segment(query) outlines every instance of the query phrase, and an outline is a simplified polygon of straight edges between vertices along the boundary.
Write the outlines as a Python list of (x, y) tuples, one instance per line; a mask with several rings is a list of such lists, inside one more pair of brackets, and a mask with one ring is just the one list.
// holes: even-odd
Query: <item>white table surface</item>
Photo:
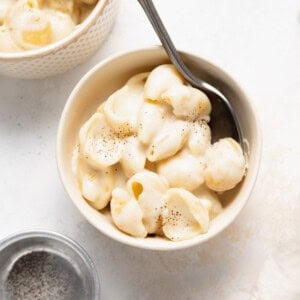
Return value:
[(100, 51), (86, 63), (67, 73), (54, 78), (26, 81), (0, 77), (0, 239), (16, 231), (38, 229), (53, 230), (67, 235), (79, 242), (89, 253), (97, 266), (101, 281), (103, 299), (300, 299), (299, 257), (300, 146), (300, 3), (295, 0), (253, 0), (249, 1), (231, 0), (163, 0), (155, 2), (178, 48), (188, 49), (226, 69), (245, 87), (257, 109), (263, 130), (264, 146), (260, 174), (254, 191), (247, 205), (234, 224), (214, 239), (203, 245), (177, 252), (163, 253), (134, 249), (111, 240), (89, 225), (73, 205), (63, 187), (58, 175), (55, 159), (56, 132), (59, 118), (67, 98), (75, 84), (88, 69), (102, 59), (115, 52), (159, 43), (136, 1), (121, 0), (119, 15), (112, 33)]

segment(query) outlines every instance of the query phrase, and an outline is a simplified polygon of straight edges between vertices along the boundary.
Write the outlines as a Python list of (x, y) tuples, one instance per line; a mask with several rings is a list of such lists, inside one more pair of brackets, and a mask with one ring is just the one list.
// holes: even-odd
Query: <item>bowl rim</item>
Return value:
[(26, 50), (17, 52), (6, 52), (0, 51), (0, 61), (22, 60), (28, 58), (32, 59), (42, 57), (46, 55), (54, 53), (64, 48), (73, 42), (78, 39), (84, 34), (93, 26), (97, 19), (102, 13), (107, 3), (111, 0), (98, 0), (96, 5), (86, 19), (82, 23), (78, 24), (72, 32), (65, 37), (57, 41), (45, 46), (38, 48), (30, 50)]
[(67, 179), (64, 175), (64, 163), (62, 159), (63, 140), (62, 139), (63, 133), (67, 118), (67, 114), (71, 107), (78, 92), (89, 78), (91, 78), (100, 68), (121, 57), (135, 53), (142, 53), (146, 51), (158, 51), (156, 50), (164, 51), (163, 46), (147, 46), (119, 52), (109, 56), (92, 67), (76, 84), (68, 98), (61, 115), (58, 127), (56, 145), (56, 161), (59, 174), (65, 190), (77, 208), (87, 221), (103, 234), (114, 240), (130, 246), (146, 250), (163, 251), (171, 251), (189, 248), (203, 243), (213, 238), (225, 230), (234, 221), (244, 208), (252, 193), (256, 183), (260, 166), (262, 153), (262, 136), (260, 123), (257, 111), (246, 90), (229, 72), (222, 67), (220, 67), (209, 60), (203, 58), (197, 54), (183, 49), (177, 49), (180, 53), (203, 60), (207, 64), (222, 71), (224, 75), (234, 82), (244, 95), (248, 105), (252, 112), (256, 135), (256, 153), (252, 168), (252, 175), (250, 183), (244, 188), (245, 194), (243, 201), (239, 204), (239, 209), (227, 219), (223, 226), (210, 235), (205, 234), (200, 241), (196, 237), (191, 239), (177, 242), (170, 242), (169, 246), (163, 245), (159, 245), (143, 244), (138, 242), (140, 239), (123, 234), (130, 238), (119, 236), (110, 235), (106, 230), (96, 225), (89, 217), (87, 212), (81, 209), (80, 205), (73, 199), (72, 194), (67, 185)]
[(78, 243), (69, 237), (59, 233), (53, 231), (45, 230), (30, 230), (28, 231), (21, 231), (10, 234), (1, 239), (0, 240), (0, 253), (6, 248), (20, 241), (25, 240), (29, 238), (46, 239), (52, 239), (64, 244), (65, 246), (69, 247), (73, 251), (77, 253), (84, 262), (88, 268), (93, 279), (93, 285), (94, 289), (93, 291), (95, 300), (100, 294), (100, 283), (98, 273), (95, 265), (93, 261), (85, 249)]

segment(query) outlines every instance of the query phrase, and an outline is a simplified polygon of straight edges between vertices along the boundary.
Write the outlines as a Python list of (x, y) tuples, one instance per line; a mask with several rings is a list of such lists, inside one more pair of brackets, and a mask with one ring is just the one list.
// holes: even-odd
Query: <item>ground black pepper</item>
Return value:
[(5, 287), (7, 299), (12, 300), (64, 300), (79, 299), (80, 295), (78, 293), (83, 286), (79, 277), (69, 264), (61, 257), (55, 254), (42, 251), (37, 251), (26, 254), (16, 261), (12, 267), (7, 278)]

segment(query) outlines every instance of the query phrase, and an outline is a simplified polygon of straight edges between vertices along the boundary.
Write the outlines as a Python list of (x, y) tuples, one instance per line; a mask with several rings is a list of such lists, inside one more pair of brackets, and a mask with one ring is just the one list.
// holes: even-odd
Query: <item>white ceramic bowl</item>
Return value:
[(12, 53), (0, 52), (0, 74), (3, 75), (17, 78), (30, 79), (43, 78), (56, 75), (64, 72), (83, 62), (97, 50), (102, 44), (112, 27), (116, 16), (118, 0), (99, 0), (96, 6), (86, 20), (82, 23), (70, 34), (63, 39), (44, 47), (32, 50)]
[(84, 76), (76, 86), (70, 96), (63, 111), (59, 126), (57, 141), (57, 159), (59, 171), (64, 185), (70, 197), (85, 218), (99, 230), (108, 236), (123, 243), (140, 248), (156, 250), (174, 250), (189, 247), (209, 240), (228, 226), (237, 216), (246, 203), (254, 186), (258, 171), (261, 153), (261, 135), (256, 117), (250, 101), (237, 83), (227, 73), (203, 59), (191, 54), (182, 51), (182, 56), (193, 72), (214, 85), (219, 87), (228, 98), (237, 114), (249, 150), (248, 157), (249, 168), (246, 176), (241, 185), (227, 196), (234, 199), (228, 202), (223, 212), (210, 223), (209, 231), (192, 239), (178, 242), (174, 242), (160, 237), (149, 237), (145, 239), (134, 238), (123, 233), (117, 229), (113, 223), (109, 212), (100, 212), (92, 208), (81, 196), (71, 165), (72, 151), (78, 143), (78, 132), (83, 123), (93, 114), (100, 103), (106, 100), (109, 95), (124, 84), (132, 75), (150, 70), (160, 64), (168, 62), (168, 58), (161, 47), (153, 47), (119, 54), (111, 57), (98, 64)]

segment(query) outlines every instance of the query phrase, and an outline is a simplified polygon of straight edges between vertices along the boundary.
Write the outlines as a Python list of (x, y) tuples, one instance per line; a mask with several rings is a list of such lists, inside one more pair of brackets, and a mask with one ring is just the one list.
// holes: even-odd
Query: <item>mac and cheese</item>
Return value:
[(135, 237), (144, 238), (150, 234), (163, 235), (173, 241), (188, 239), (208, 231), (210, 221), (222, 211), (222, 205), (218, 198), (218, 193), (234, 188), (245, 177), (246, 163), (240, 145), (230, 137), (211, 144), (211, 133), (208, 123), (210, 119), (211, 105), (207, 96), (202, 92), (189, 86), (172, 65), (161, 65), (149, 73), (142, 73), (134, 76), (119, 90), (115, 92), (105, 101), (82, 127), (79, 134), (79, 146), (75, 159), (75, 171), (82, 196), (94, 207), (100, 210), (109, 204), (113, 221), (120, 230)]
[(63, 38), (72, 32), (78, 24), (82, 22), (93, 8), (97, 1), (75, 0), (1, 0), (0, 7), (0, 51), (7, 52), (14, 52), (35, 49), (50, 44)]

